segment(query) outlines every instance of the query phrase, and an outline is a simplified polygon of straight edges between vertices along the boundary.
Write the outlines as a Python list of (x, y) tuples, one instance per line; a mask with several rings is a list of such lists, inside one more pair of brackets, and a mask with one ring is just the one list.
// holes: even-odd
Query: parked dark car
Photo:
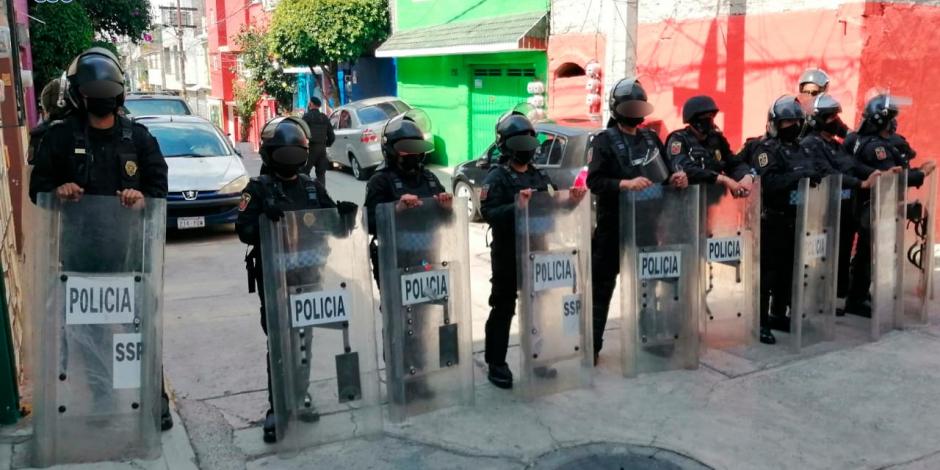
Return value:
[[(537, 167), (545, 171), (559, 188), (570, 188), (577, 180), (582, 183), (587, 171), (587, 153), (589, 144), (598, 130), (572, 127), (550, 124), (536, 124), (537, 138), (540, 143), (533, 161)], [(453, 183), (454, 196), (468, 198), (468, 209), (471, 220), (480, 220), (479, 199), (483, 181), (491, 166), (499, 161), (500, 153), (494, 142), (489, 146), (484, 154), (476, 159), (459, 164), (454, 170)]]

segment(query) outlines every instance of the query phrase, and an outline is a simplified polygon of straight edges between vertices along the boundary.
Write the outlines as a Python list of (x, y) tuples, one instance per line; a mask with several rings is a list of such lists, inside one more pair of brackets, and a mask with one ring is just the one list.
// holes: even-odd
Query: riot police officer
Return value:
[(732, 153), (728, 142), (714, 121), (719, 109), (713, 99), (708, 96), (695, 96), (686, 101), (683, 107), (683, 122), (687, 124), (685, 128), (674, 131), (667, 137), (666, 146), (675, 167), (687, 172), (689, 184), (722, 184), (734, 197), (747, 197), (753, 182), (753, 171), (747, 163)]
[(400, 210), (419, 206), (422, 198), (435, 198), (441, 206), (449, 209), (452, 205), (452, 195), (447, 193), (445, 188), (436, 175), (424, 166), (428, 153), (433, 152), (433, 145), (425, 139), (422, 126), (426, 126), (426, 116), (421, 113), (407, 113), (390, 121), (386, 126), (383, 136), (382, 150), (385, 162), (369, 180), (366, 190), (365, 205), (368, 215), (368, 231), (372, 238), (370, 245), (370, 254), (373, 266), (373, 274), (378, 284), (379, 278), (378, 253), (376, 243), (376, 223), (375, 210), (379, 204), (397, 201)]
[[(435, 174), (425, 167), (426, 156), (435, 149), (424, 137), (431, 124), (423, 112), (413, 110), (389, 120), (383, 131), (382, 149), (385, 163), (369, 180), (366, 190), (365, 205), (368, 215), (368, 231), (372, 237), (370, 243), (370, 257), (372, 262), (374, 278), (381, 291), (381, 273), (379, 261), (376, 216), (376, 209), (379, 204), (395, 202), (397, 211), (403, 211), (421, 206), (425, 198), (434, 198), (441, 209), (447, 211), (452, 209), (453, 197), (446, 190)], [(390, 402), (401, 404), (413, 399), (430, 399), (434, 394), (425, 377), (407, 382), (403, 397), (396, 392), (390, 392)], [(400, 251), (408, 251), (398, 262), (406, 266), (415, 266), (428, 259), (433, 259), (437, 246), (411, 246)], [(426, 351), (420, 344), (408, 349), (405, 360), (416, 367), (426, 366), (424, 355)], [(417, 232), (427, 231), (429, 227), (406, 227)], [(382, 312), (388, 315), (396, 314), (392, 312)]]
[(830, 81), (828, 74), (823, 70), (816, 68), (804, 70), (799, 79), (799, 94), (810, 99), (827, 92)]
[[(268, 122), (262, 130), (260, 152), (263, 162), (271, 172), (252, 179), (242, 193), (236, 229), (240, 240), (252, 247), (246, 259), (250, 292), (257, 291), (261, 303), (260, 312), (262, 330), (267, 334), (267, 325), (263, 279), (263, 269), (260, 245), (260, 217), (265, 216), (275, 223), (282, 219), (286, 211), (335, 208), (343, 215), (355, 213), (357, 205), (347, 202), (335, 203), (328, 194), (324, 186), (300, 171), (308, 159), (308, 129), (303, 121), (295, 117), (277, 117)], [(271, 443), (276, 441), (271, 384), (270, 364), (268, 360), (268, 396), (269, 406), (263, 426), (263, 438), (265, 442)]]
[(595, 364), (602, 346), (609, 306), (620, 268), (620, 191), (641, 191), (655, 184), (667, 184), (682, 188), (688, 186), (688, 178), (685, 172), (674, 167), (668, 158), (659, 137), (651, 130), (638, 127), (653, 110), (640, 83), (634, 79), (620, 79), (610, 92), (609, 105), (611, 116), (606, 130), (596, 136), (592, 143), (587, 183), (588, 187), (597, 197), (597, 224), (592, 240), (593, 322)]
[(761, 181), (763, 208), (761, 224), (761, 263), (760, 342), (773, 345), (776, 341), (770, 327), (789, 331), (789, 322), (786, 315), (791, 299), (793, 262), (795, 243), (796, 208), (792, 193), (798, 189), (799, 181), (803, 178), (819, 181), (827, 174), (827, 166), (812, 157), (798, 142), (805, 122), (805, 115), (801, 106), (795, 97), (787, 95), (775, 100), (768, 113), (767, 131), (769, 138), (763, 140), (757, 148), (755, 162)]
[[(547, 174), (531, 164), (539, 144), (534, 126), (526, 116), (519, 112), (513, 111), (502, 116), (496, 126), (496, 144), (500, 154), (499, 162), (490, 169), (484, 181), (480, 196), (482, 216), (492, 229), (491, 258), (492, 275), (489, 302), (491, 309), (485, 328), (485, 358), (488, 368), (488, 380), (497, 387), (508, 389), (513, 386), (513, 375), (506, 361), (511, 324), (515, 312), (518, 293), (515, 242), (515, 226), (516, 194), (520, 205), (525, 205), (536, 191), (546, 191), (555, 187)], [(570, 188), (572, 201), (580, 201), (586, 193), (585, 188)], [(535, 373), (548, 374), (553, 372), (543, 367)]]
[(61, 121), (70, 115), (73, 109), (66, 96), (67, 86), (67, 76), (64, 72), (60, 78), (51, 81), (43, 87), (40, 97), (40, 104), (42, 115), (42, 121), (34, 128), (30, 132), (27, 162), (32, 164), (35, 153), (40, 144), (42, 138), (51, 126), (59, 124)]
[[(880, 172), (874, 171), (866, 175), (853, 157), (843, 151), (841, 139), (846, 137), (848, 128), (839, 116), (842, 110), (841, 104), (828, 94), (817, 95), (812, 101), (811, 112), (807, 119), (806, 132), (801, 144), (815, 159), (831, 168), (830, 173), (842, 173), (842, 198), (840, 222), (839, 259), (837, 296), (844, 299), (848, 293), (849, 279), (849, 263), (857, 229), (856, 197), (859, 190), (867, 189), (873, 186)], [(837, 310), (837, 314), (842, 314), (843, 310)]]
[[(880, 94), (869, 100), (864, 109), (861, 123), (857, 132), (848, 134), (844, 142), (844, 151), (857, 159), (858, 168), (864, 176), (876, 171), (891, 171), (895, 173), (908, 170), (908, 186), (918, 187), (923, 184), (926, 173), (932, 172), (935, 166), (934, 161), (928, 161), (919, 169), (912, 169), (910, 163), (916, 154), (902, 135), (896, 133), (896, 119), (899, 113), (897, 98), (887, 94)], [(856, 254), (851, 263), (851, 281), (845, 307), (846, 312), (871, 317), (871, 308), (869, 290), (871, 282), (871, 239), (869, 219), (870, 215), (870, 192), (866, 190), (858, 193), (858, 207), (859, 227)]]
[[(46, 100), (55, 96), (55, 109), (49, 107), (48, 112), (59, 119), (50, 122), (35, 150), (29, 189), (30, 198), (35, 203), (38, 192), (53, 192), (62, 201), (79, 201), (83, 195), (118, 196), (125, 207), (141, 207), (145, 197), (165, 198), (168, 192), (167, 165), (155, 139), (144, 126), (130, 121), (117, 113), (125, 98), (124, 73), (117, 58), (107, 49), (95, 47), (82, 52), (70, 64), (56, 93), (43, 93)], [(168, 397), (163, 391), (161, 426), (166, 431), (173, 426)], [(77, 110), (63, 117), (58, 111), (70, 108)], [(66, 97), (70, 104), (61, 103)]]

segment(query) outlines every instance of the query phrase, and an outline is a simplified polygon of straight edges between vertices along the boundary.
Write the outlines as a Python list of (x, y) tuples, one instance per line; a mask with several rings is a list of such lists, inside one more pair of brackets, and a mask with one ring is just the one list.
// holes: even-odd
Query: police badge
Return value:
[(763, 168), (764, 167), (769, 163), (769, 158), (767, 153), (763, 152), (757, 157), (758, 165)]
[(884, 147), (880, 146), (875, 149), (875, 155), (878, 160), (885, 160), (887, 157), (887, 153)]
[(136, 162), (132, 161), (126, 161), (124, 169), (125, 169), (125, 173), (130, 177), (134, 177), (136, 175), (138, 167), (137, 166)]
[(682, 149), (682, 143), (679, 141), (673, 141), (670, 145), (670, 154), (675, 156), (680, 154)]

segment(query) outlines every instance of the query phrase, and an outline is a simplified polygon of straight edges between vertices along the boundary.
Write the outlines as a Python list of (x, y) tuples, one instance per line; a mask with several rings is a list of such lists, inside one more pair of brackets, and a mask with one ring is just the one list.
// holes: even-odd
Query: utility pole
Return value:
[(625, 27), (627, 33), (626, 42), (626, 76), (631, 77), (636, 77), (637, 71), (637, 50), (638, 28), (638, 6), (639, 0), (627, 0), (626, 21)]
[(176, 0), (177, 8), (177, 43), (178, 49), (179, 71), (182, 99), (187, 100), (187, 94), (185, 74), (185, 60), (183, 44), (183, 28), (182, 19), (181, 0)]

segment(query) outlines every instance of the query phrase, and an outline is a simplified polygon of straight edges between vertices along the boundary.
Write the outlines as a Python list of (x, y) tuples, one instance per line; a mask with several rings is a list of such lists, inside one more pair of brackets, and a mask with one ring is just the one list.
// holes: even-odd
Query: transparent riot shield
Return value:
[(643, 373), (697, 367), (699, 358), (699, 315), (703, 303), (699, 278), (701, 270), (699, 246), (701, 228), (699, 224), (700, 202), (700, 186), (694, 186), (681, 190), (655, 185), (642, 192), (624, 192), (621, 197), (621, 236), (622, 354), (624, 375), (630, 377)]
[(304, 447), (382, 432), (382, 416), (380, 403), (374, 322), (374, 307), (368, 265), (367, 239), (362, 226), (351, 216), (341, 217), (334, 208), (288, 212), (277, 224), (261, 217), (261, 246), (273, 400), (279, 451), (291, 451)]
[(888, 173), (879, 176), (871, 193), (869, 217), (871, 230), (871, 271), (872, 275), (870, 336), (872, 340), (877, 340), (882, 335), (900, 326), (900, 322), (903, 318), (903, 299), (901, 293), (903, 286), (903, 267), (900, 256), (901, 247), (904, 237), (903, 214), (905, 202), (906, 172), (899, 175)]
[(166, 210), (164, 200), (145, 199), (139, 208), (124, 208), (116, 196), (85, 196), (78, 202), (61, 202), (51, 194), (38, 195), (36, 238), (34, 317), (34, 421), (33, 464), (43, 466), (74, 462), (92, 462), (138, 458), (151, 459), (160, 456), (160, 429), (162, 372), (161, 313)]
[(903, 325), (922, 325), (927, 323), (928, 317), (927, 304), (930, 297), (930, 289), (933, 284), (934, 264), (934, 250), (936, 222), (935, 218), (938, 186), (937, 172), (934, 171), (927, 175), (923, 185), (918, 188), (907, 188), (905, 215), (905, 234), (901, 253), (904, 269), (903, 273), (904, 289), (903, 295), (904, 307)]
[(755, 182), (748, 198), (735, 198), (721, 185), (703, 185), (701, 221), (704, 226), (701, 256), (704, 267), (701, 278), (705, 300), (704, 309), (700, 317), (701, 346), (711, 348), (725, 348), (750, 345), (753, 341), (759, 318), (760, 294), (760, 256), (758, 245), (760, 238), (761, 190), (759, 183)]
[(446, 208), (433, 198), (425, 198), (419, 207), (399, 210), (394, 203), (380, 204), (376, 210), (377, 234), (382, 315), (384, 323), (385, 356), (390, 420), (401, 423), (410, 416), (450, 406), (473, 403), (473, 391), (469, 283), (468, 228), (466, 199), (454, 198), (452, 207)]
[(524, 209), (516, 205), (516, 247), (520, 294), (520, 325), (522, 353), (522, 380), (519, 388), (525, 396), (533, 397), (581, 387), (590, 386), (593, 356), (591, 319), (590, 270), (590, 196), (576, 202), (571, 198), (567, 190), (552, 193), (535, 192)]
[(798, 189), (794, 195), (797, 208), (795, 230), (793, 282), (790, 310), (791, 346), (797, 353), (802, 348), (831, 338), (834, 320), (838, 261), (838, 251), (841, 205), (841, 175), (829, 175), (814, 186), (807, 177), (800, 181)]

